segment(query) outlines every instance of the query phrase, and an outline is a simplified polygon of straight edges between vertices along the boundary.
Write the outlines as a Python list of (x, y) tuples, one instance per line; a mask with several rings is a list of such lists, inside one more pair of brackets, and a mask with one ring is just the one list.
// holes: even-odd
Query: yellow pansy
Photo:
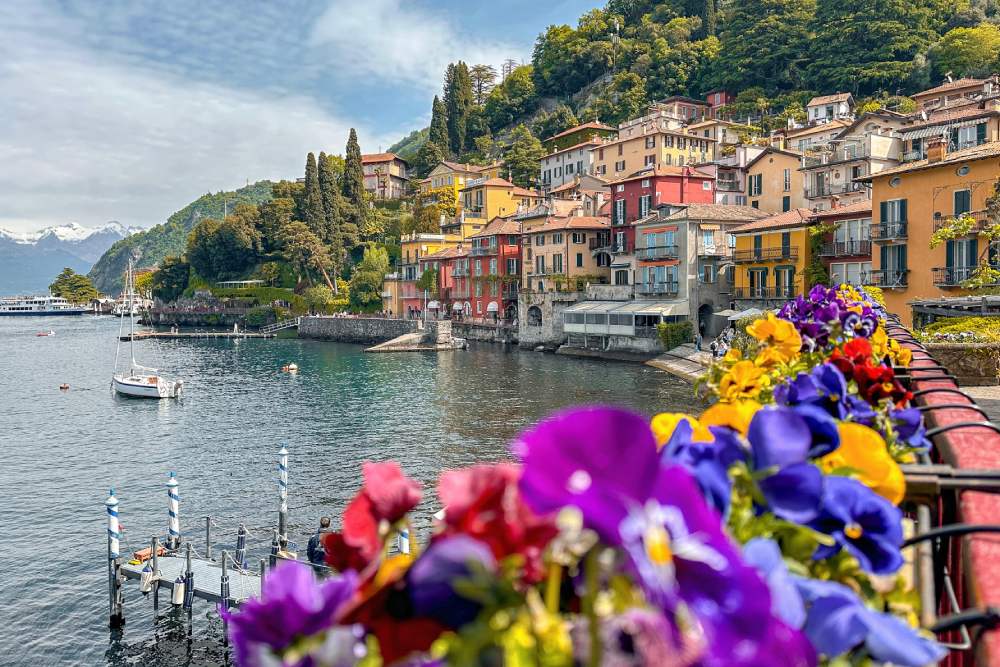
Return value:
[(733, 364), (741, 360), (742, 360), (742, 353), (740, 349), (734, 348), (730, 348), (726, 353), (724, 357), (724, 361), (728, 364)]
[(912, 351), (908, 348), (903, 347), (894, 339), (889, 341), (889, 354), (897, 366), (901, 366), (906, 367), (910, 365), (912, 361)]
[(880, 324), (869, 339), (873, 350), (873, 354), (880, 360), (884, 358), (889, 352), (889, 339), (884, 327)]
[(762, 407), (757, 401), (747, 399), (731, 402), (717, 403), (705, 410), (698, 420), (704, 427), (715, 426), (725, 426), (733, 429), (745, 436), (753, 415)]
[(683, 413), (661, 413), (653, 417), (651, 425), (658, 447), (664, 446), (669, 440), (680, 421), (687, 421), (692, 429), (692, 436), (695, 441), (711, 442), (715, 438), (708, 429), (695, 418)]
[(766, 316), (756, 320), (746, 327), (747, 333), (762, 343), (775, 350), (777, 354), (771, 358), (782, 358), (784, 362), (798, 358), (802, 345), (801, 337), (792, 322), (778, 318), (774, 314), (769, 312)]
[(820, 466), (828, 473), (839, 468), (849, 468), (853, 470), (851, 475), (880, 495), (897, 505), (902, 501), (905, 495), (905, 479), (898, 465), (889, 454), (884, 440), (881, 435), (869, 427), (857, 423), (844, 422), (837, 424), (840, 437), (840, 447), (820, 459)]
[(752, 398), (756, 396), (770, 384), (770, 379), (764, 370), (751, 361), (743, 360), (735, 363), (720, 380), (719, 387), (719, 393), (721, 398), (726, 401), (732, 401), (743, 398)]
[(763, 347), (754, 358), (754, 363), (759, 366), (767, 368), (786, 363), (791, 360), (784, 352), (777, 348), (773, 347)]

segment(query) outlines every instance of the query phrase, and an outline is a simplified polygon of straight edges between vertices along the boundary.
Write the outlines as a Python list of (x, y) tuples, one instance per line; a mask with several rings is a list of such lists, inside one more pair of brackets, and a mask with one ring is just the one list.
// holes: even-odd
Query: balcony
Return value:
[(905, 288), (907, 285), (907, 276), (910, 270), (877, 270), (872, 272), (867, 276), (866, 284), (876, 286), (882, 288)]
[(716, 179), (716, 190), (724, 192), (743, 192), (743, 187), (736, 179)]
[(844, 148), (839, 148), (835, 150), (823, 152), (817, 155), (807, 155), (802, 158), (802, 167), (806, 169), (815, 167), (867, 158), (871, 156), (870, 146), (866, 145), (855, 145)]
[(652, 246), (637, 249), (637, 259), (650, 261), (651, 260), (674, 259), (678, 257), (678, 245), (666, 245), (664, 246)]
[(934, 285), (941, 288), (960, 287), (961, 283), (971, 278), (977, 266), (966, 266), (964, 267), (938, 267), (932, 269)]
[(746, 250), (735, 250), (733, 256), (735, 263), (741, 263), (784, 260), (793, 260), (798, 258), (798, 250), (797, 246), (786, 246), (782, 247), (758, 248)]
[(871, 225), (870, 235), (872, 242), (887, 242), (897, 240), (905, 240), (907, 237), (907, 221), (888, 221)]
[(823, 257), (836, 257), (871, 256), (871, 240), (849, 240), (847, 241), (837, 241), (826, 243), (822, 246), (819, 254)]
[(790, 286), (784, 286), (780, 287), (738, 287), (733, 289), (733, 298), (737, 300), (784, 300), (793, 298), (794, 294), (794, 289)]
[(486, 246), (474, 247), (470, 249), (469, 254), (472, 257), (476, 257), (496, 254), (497, 250), (496, 245), (492, 246)]
[(805, 195), (807, 199), (812, 199), (844, 194), (859, 192), (863, 190), (862, 184), (854, 182), (848, 182), (846, 183), (838, 183), (818, 185), (814, 183), (806, 186)]
[(971, 217), (975, 222), (975, 224), (966, 236), (973, 236), (983, 232), (988, 224), (993, 224), (986, 211), (971, 211), (966, 213), (947, 217), (938, 217), (934, 219), (933, 229), (935, 232), (944, 227), (947, 222), (962, 215)]
[(503, 286), (502, 293), (502, 299), (509, 299), (513, 300), (518, 298), (518, 289), (519, 287), (517, 283), (508, 283)]
[(627, 239), (619, 241), (601, 236), (589, 239), (589, 248), (593, 253), (604, 252), (611, 254), (627, 254), (631, 249), (630, 245)]
[(678, 281), (667, 281), (669, 282), (651, 283), (637, 283), (635, 287), (637, 293), (647, 295), (676, 295), (679, 291), (679, 285)]

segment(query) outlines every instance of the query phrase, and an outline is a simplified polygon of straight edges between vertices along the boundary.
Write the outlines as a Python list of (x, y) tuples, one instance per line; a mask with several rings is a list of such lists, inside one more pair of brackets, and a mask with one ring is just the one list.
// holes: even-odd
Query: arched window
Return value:
[(541, 309), (537, 306), (530, 306), (527, 312), (529, 326), (542, 326), (542, 314)]

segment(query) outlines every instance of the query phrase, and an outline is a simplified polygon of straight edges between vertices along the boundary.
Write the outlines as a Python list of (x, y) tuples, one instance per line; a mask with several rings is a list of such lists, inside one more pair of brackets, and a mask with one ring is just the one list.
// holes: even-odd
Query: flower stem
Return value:
[(547, 610), (553, 614), (557, 614), (559, 606), (562, 576), (562, 569), (559, 563), (552, 561), (549, 564), (545, 593), (545, 601)]
[(588, 627), (590, 643), (589, 667), (601, 667), (603, 650), (600, 634), (600, 629), (596, 611), (596, 601), (599, 583), (599, 573), (598, 552), (595, 547), (587, 555), (585, 559), (585, 593), (582, 603), (584, 612), (588, 620)]

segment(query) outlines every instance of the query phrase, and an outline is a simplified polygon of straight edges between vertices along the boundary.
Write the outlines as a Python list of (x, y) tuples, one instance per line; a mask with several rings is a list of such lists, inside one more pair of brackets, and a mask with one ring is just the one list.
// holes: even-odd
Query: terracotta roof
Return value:
[(456, 171), (470, 173), (479, 173), (488, 167), (484, 166), (448, 161), (443, 161), (439, 164), (443, 164), (453, 171)]
[(871, 182), (876, 178), (892, 175), (934, 168), (957, 163), (991, 158), (1000, 156), (1000, 141), (998, 141), (947, 153), (942, 160), (932, 163), (925, 159), (911, 162), (855, 179), (859, 182)]
[(854, 122), (846, 119), (834, 119), (834, 120), (816, 125), (813, 125), (802, 128), (795, 128), (786, 132), (785, 136), (789, 138), (806, 134), (817, 133), (826, 130), (830, 130), (851, 126)]
[(1000, 112), (994, 110), (981, 108), (977, 102), (969, 105), (932, 112), (927, 121), (921, 121), (912, 125), (908, 125), (901, 129), (902, 132), (907, 132), (913, 130), (947, 124), (955, 121), (971, 119), (979, 117), (1000, 115)]
[(598, 210), (598, 214), (602, 217), (609, 217), (611, 210), (611, 200), (609, 199), (600, 206)]
[(812, 214), (811, 210), (804, 208), (798, 208), (782, 213), (769, 216), (729, 230), (733, 234), (741, 233), (806, 226)]
[(468, 248), (457, 246), (443, 249), (428, 255), (421, 257), (419, 261), (445, 259), (461, 257), (468, 255)]
[(564, 136), (584, 130), (589, 129), (615, 131), (615, 128), (606, 125), (596, 121), (590, 121), (560, 132), (542, 141), (546, 142), (554, 140)]
[(692, 203), (687, 205), (682, 209), (671, 214), (667, 219), (679, 220), (690, 219), (724, 221), (749, 221), (767, 217), (771, 215), (754, 207), (737, 205)]
[(603, 145), (604, 142), (596, 139), (589, 139), (565, 148), (554, 150), (544, 155), (542, 159), (565, 152), (573, 151), (585, 146), (592, 146)]
[(471, 235), (470, 238), (481, 237), (486, 237), (498, 235), (509, 235), (521, 233), (521, 222), (507, 217), (496, 216), (485, 226), (479, 231)]
[(872, 204), (870, 200), (866, 200), (813, 213), (812, 216), (815, 219), (833, 218), (845, 215), (849, 215), (861, 213), (871, 213), (872, 209)]
[(693, 167), (688, 166), (664, 165), (655, 165), (655, 167), (647, 167), (632, 174), (609, 182), (613, 184), (626, 182), (643, 178), (671, 176), (681, 176), (686, 175), (690, 177), (706, 178), (715, 179), (714, 175), (699, 170)]
[(852, 98), (851, 93), (836, 93), (834, 94), (814, 97), (808, 102), (806, 106), (812, 106), (846, 101)]
[(911, 98), (916, 99), (927, 97), (946, 92), (950, 90), (984, 84), (987, 79), (961, 78), (951, 82), (947, 82), (933, 88), (912, 94)]
[(479, 183), (471, 185), (467, 185), (461, 190), (467, 190), (483, 186), (492, 187), (498, 187), (511, 189), (512, 194), (527, 197), (541, 197), (539, 193), (518, 186), (503, 178), (496, 177), (487, 179)]
[(602, 216), (598, 217), (592, 216), (578, 216), (572, 215), (570, 216), (549, 217), (542, 225), (533, 228), (524, 232), (526, 234), (532, 234), (541, 232), (565, 230), (580, 229), (601, 229), (610, 227), (610, 218)]
[(709, 102), (681, 95), (674, 95), (653, 103), (656, 104), (660, 104), (675, 101), (680, 101), (695, 104), (701, 106), (712, 106)]
[(394, 160), (399, 160), (404, 162), (407, 162), (395, 154), (390, 152), (385, 153), (365, 154), (361, 156), (362, 163), (375, 163), (388, 162)]
[(757, 162), (766, 156), (772, 154), (779, 154), (793, 157), (798, 160), (802, 157), (801, 153), (780, 149), (772, 146), (768, 146), (758, 155), (751, 160), (745, 165), (744, 170), (747, 170)]

